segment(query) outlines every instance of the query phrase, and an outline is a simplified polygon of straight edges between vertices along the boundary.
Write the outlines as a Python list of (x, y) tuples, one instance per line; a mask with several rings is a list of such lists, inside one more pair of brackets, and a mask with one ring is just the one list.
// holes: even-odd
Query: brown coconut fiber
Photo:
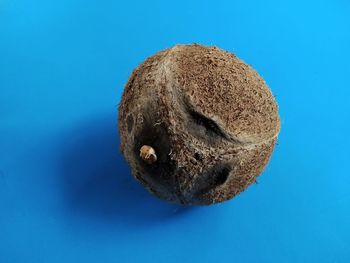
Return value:
[(134, 71), (125, 87), (119, 109), (119, 129), (121, 140), (121, 151), (131, 167), (134, 177), (156, 196), (171, 202), (194, 205), (212, 204), (230, 199), (244, 190), (255, 181), (268, 162), (276, 142), (280, 127), (280, 121), (276, 102), (269, 88), (257, 72), (234, 55), (219, 48), (193, 44), (191, 45), (177, 45), (151, 56)]

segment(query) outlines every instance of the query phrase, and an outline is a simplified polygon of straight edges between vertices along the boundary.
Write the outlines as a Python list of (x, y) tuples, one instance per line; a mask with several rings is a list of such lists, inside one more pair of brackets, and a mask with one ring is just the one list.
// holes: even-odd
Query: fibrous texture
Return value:
[[(150, 57), (135, 69), (125, 87), (119, 109), (119, 129), (121, 140), (121, 151), (131, 167), (134, 177), (139, 181), (151, 192), (157, 196), (168, 201), (183, 204), (210, 204), (225, 201), (241, 192), (254, 182), (268, 162), (277, 139), (280, 128), (280, 122), (277, 105), (271, 91), (256, 71), (232, 54), (216, 47), (210, 47), (194, 44), (192, 45), (178, 45), (160, 52)], [(146, 154), (139, 151), (151, 149), (156, 156), (146, 155), (156, 160), (151, 162), (145, 158)]]

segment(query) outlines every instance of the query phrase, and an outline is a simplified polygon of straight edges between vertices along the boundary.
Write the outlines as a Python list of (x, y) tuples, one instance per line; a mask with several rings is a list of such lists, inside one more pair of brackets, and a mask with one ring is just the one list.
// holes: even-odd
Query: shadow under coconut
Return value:
[(187, 211), (194, 210), (190, 207), (185, 207), (169, 204), (154, 197), (149, 193), (132, 177), (130, 169), (120, 152), (119, 148), (120, 146), (116, 116), (107, 116), (105, 117), (95, 118), (90, 121), (79, 126), (65, 135), (61, 146), (63, 150), (62, 154), (61, 167), (63, 171), (62, 175), (65, 207), (71, 213), (79, 217), (87, 217), (106, 222), (113, 222), (113, 224), (131, 224), (148, 226), (157, 222), (170, 219), (178, 216)]

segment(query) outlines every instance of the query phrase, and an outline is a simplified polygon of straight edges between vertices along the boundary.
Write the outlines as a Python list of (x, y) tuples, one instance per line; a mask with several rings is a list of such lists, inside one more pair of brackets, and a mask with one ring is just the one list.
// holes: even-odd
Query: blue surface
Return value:
[[(209, 1), (152, 1), (136, 2), (65, 0), (60, 1), (16, 0), (1, 0), (0, 8), (0, 262), (215, 262), (350, 262), (350, 174), (346, 164), (349, 160), (350, 74), (350, 5), (348, 1)], [(280, 106), (282, 130), (271, 161), (257, 184), (231, 201), (215, 206), (186, 209), (167, 204), (152, 197), (131, 177), (129, 169), (118, 152), (119, 142), (116, 127), (117, 108), (124, 85), (133, 69), (148, 56), (159, 50), (176, 44), (194, 42), (218, 46), (235, 53), (257, 69), (272, 89)]]

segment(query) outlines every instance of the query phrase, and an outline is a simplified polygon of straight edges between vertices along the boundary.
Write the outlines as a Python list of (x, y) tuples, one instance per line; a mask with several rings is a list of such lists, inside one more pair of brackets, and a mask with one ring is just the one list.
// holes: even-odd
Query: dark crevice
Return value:
[(217, 164), (206, 173), (204, 174), (199, 177), (199, 181), (197, 183), (198, 187), (196, 189), (194, 193), (194, 197), (199, 197), (208, 192), (226, 183), (232, 169), (228, 164)]
[(188, 111), (191, 118), (195, 124), (201, 126), (205, 129), (205, 133), (210, 136), (213, 137), (219, 137), (227, 139), (227, 137), (226, 135), (221, 129), (216, 122), (206, 117), (202, 114), (191, 109), (188, 110)]
[[(159, 181), (165, 184), (171, 180), (175, 169), (173, 162), (170, 160), (170, 156), (167, 154), (170, 150), (170, 141), (167, 132), (166, 127), (163, 125), (154, 126), (144, 118), (144, 122), (141, 130), (136, 135), (134, 141), (134, 152), (135, 156), (139, 163), (139, 166), (142, 167), (143, 173), (155, 178)], [(148, 145), (152, 147), (155, 151), (157, 156), (157, 160), (155, 163), (151, 164), (146, 163), (139, 155), (140, 153), (140, 148), (144, 145)]]
[(231, 170), (227, 167), (223, 167), (220, 171), (218, 171), (214, 177), (214, 185), (216, 186), (221, 185), (225, 183), (229, 175), (230, 171)]
[(126, 121), (127, 125), (127, 129), (129, 133), (132, 131), (134, 123), (133, 115), (131, 114), (130, 113), (127, 117)]
[(196, 152), (194, 155), (194, 158), (197, 160), (201, 160), (202, 159), (199, 153)]
[[(135, 129), (133, 152), (138, 163), (138, 167), (140, 176), (147, 186), (153, 188), (153, 192), (156, 192), (158, 196), (168, 200), (174, 200), (174, 195), (178, 193), (174, 193), (175, 184), (174, 179), (175, 178), (176, 166), (174, 162), (168, 154), (171, 148), (171, 144), (167, 128), (165, 124), (154, 125), (156, 120), (160, 116), (154, 116), (154, 112), (158, 112), (153, 108), (145, 108), (143, 116), (143, 120), (141, 128), (140, 130)], [(157, 156), (157, 161), (151, 164), (147, 163), (139, 156), (140, 152), (140, 148), (144, 145), (149, 145), (154, 149)]]

